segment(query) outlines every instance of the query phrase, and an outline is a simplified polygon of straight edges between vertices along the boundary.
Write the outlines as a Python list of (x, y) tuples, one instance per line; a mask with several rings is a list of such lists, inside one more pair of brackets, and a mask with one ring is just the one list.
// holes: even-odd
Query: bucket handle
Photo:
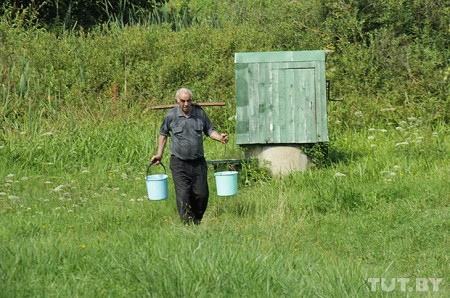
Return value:
[[(152, 165), (155, 165), (151, 162), (148, 166), (147, 168), (146, 175), (149, 176), (150, 168)], [(166, 169), (164, 165), (162, 165), (164, 164), (160, 162), (159, 164), (163, 167), (164, 170), (164, 174), (166, 174)]]

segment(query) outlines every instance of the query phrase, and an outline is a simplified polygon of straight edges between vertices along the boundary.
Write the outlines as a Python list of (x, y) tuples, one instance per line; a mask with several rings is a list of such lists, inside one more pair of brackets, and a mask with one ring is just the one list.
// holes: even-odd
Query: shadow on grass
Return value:
[(315, 166), (319, 168), (325, 168), (333, 165), (334, 164), (348, 164), (352, 161), (357, 160), (363, 156), (363, 153), (353, 151), (349, 152), (345, 151), (341, 151), (335, 148), (329, 143), (317, 143), (313, 144), (305, 144), (302, 148), (304, 152)]

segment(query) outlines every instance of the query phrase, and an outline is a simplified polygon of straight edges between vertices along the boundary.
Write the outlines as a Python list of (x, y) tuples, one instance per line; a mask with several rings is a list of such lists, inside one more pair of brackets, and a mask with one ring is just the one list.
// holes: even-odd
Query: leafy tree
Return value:
[(167, 0), (135, 0), (131, 1), (125, 0), (72, 0), (68, 1), (54, 0), (41, 1), (13, 0), (6, 0), (3, 6), (0, 10), (0, 15), (4, 14), (6, 9), (11, 9), (19, 11), (27, 11), (30, 19), (36, 19), (42, 24), (47, 26), (62, 25), (67, 28), (75, 26), (86, 28), (112, 20), (116, 21), (120, 21), (124, 24), (133, 23), (150, 12), (154, 11), (167, 2)]

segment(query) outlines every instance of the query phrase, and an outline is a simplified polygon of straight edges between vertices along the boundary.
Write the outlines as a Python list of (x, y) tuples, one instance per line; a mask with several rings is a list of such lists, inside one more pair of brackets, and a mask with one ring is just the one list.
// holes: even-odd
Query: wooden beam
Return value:
[[(223, 102), (204, 102), (202, 103), (195, 103), (192, 105), (202, 106), (200, 107), (207, 106), (225, 106), (225, 103)], [(167, 105), (159, 105), (151, 107), (151, 109), (155, 110), (164, 109), (168, 109), (173, 108), (178, 106), (178, 104), (171, 104)]]

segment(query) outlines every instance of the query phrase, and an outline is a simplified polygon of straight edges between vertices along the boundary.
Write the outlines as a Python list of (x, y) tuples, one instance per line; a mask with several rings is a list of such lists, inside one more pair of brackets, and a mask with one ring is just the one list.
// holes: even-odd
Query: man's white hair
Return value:
[(181, 93), (185, 93), (189, 94), (191, 99), (192, 99), (193, 95), (192, 96), (192, 91), (190, 89), (186, 88), (179, 88), (181, 89), (177, 90), (176, 95), (176, 100), (178, 103), (178, 97)]

